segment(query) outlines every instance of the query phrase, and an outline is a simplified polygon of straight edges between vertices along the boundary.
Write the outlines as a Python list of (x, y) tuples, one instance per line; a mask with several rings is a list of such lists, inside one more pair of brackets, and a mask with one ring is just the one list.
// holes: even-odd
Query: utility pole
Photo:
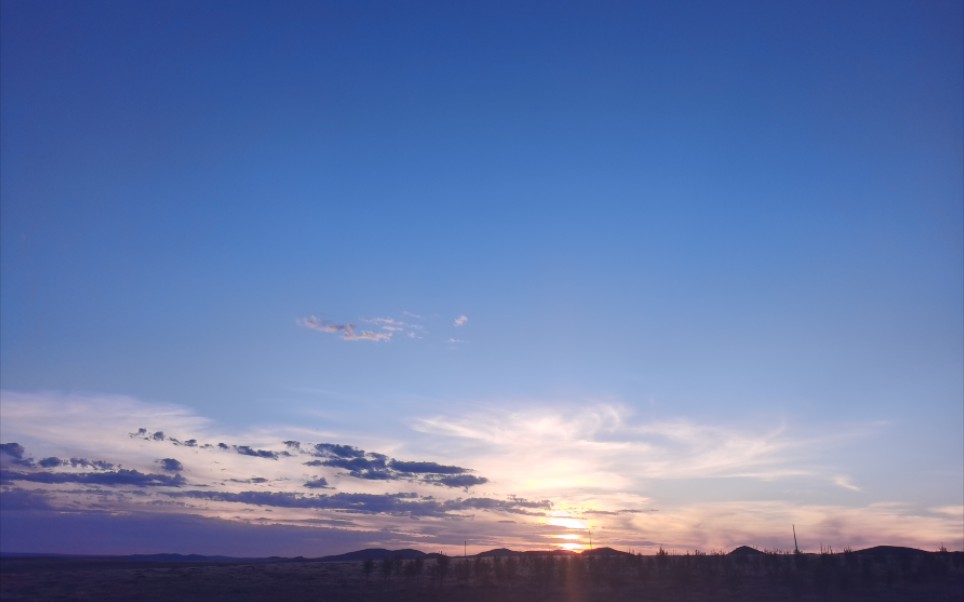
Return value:
[(587, 530), (589, 538), (589, 548), (591, 552), (593, 548), (592, 546), (591, 529), (587, 528)]
[(793, 531), (795, 549), (794, 553), (796, 554), (800, 554), (801, 553), (798, 546), (797, 539), (795, 531), (795, 525), (792, 525)]

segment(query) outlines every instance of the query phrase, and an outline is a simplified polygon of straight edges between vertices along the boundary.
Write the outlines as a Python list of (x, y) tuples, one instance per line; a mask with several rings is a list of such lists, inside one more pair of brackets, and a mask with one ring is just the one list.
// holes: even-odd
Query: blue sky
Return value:
[[(0, 363), (3, 397), (1, 435), (4, 450), (3, 550), (67, 550), (58, 534), (89, 529), (112, 516), (99, 500), (112, 496), (135, 532), (189, 533), (206, 524), (215, 543), (243, 530), (250, 555), (339, 552), (356, 545), (458, 547), (471, 530), (480, 547), (583, 545), (580, 521), (624, 548), (759, 546), (785, 549), (789, 522), (838, 546), (883, 543), (964, 548), (964, 229), (962, 8), (958, 2), (730, 3), (48, 2), (2, 1), (2, 32), (2, 266)], [(438, 485), (438, 473), (351, 473), (312, 444), (344, 444), (402, 462), (432, 462), (486, 480), (467, 489)], [(445, 510), (423, 505), (405, 515), (375, 503), (361, 512), (328, 503), (340, 494), (450, 501)], [(201, 551), (198, 538), (170, 535), (170, 540), (94, 541), (92, 551)], [(252, 502), (259, 491), (301, 501), (273, 507)], [(37, 535), (66, 506), (77, 510), (70, 523)], [(213, 465), (233, 471), (235, 481), (217, 481)], [(190, 497), (204, 488), (221, 490), (221, 498)], [(237, 448), (290, 454), (255, 458)], [(130, 437), (141, 427), (164, 438)], [(332, 489), (303, 487), (324, 477)], [(145, 482), (118, 479), (133, 469)], [(147, 478), (176, 474), (184, 483)]]

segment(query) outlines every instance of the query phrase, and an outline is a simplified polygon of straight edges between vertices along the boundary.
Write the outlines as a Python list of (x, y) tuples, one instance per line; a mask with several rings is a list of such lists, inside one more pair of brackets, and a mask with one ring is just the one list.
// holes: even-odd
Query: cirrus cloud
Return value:
[(786, 523), (801, 525), (809, 536), (840, 547), (878, 544), (958, 547), (964, 515), (957, 499), (925, 503), (875, 498), (852, 484), (862, 475), (836, 458), (847, 440), (876, 432), (844, 429), (809, 437), (785, 423), (756, 428), (642, 417), (615, 403), (477, 403), (484, 411), (411, 417), (412, 432), (383, 448), (391, 456), (343, 442), (301, 443), (304, 427), (229, 433), (182, 407), (146, 403), (130, 398), (1, 392), (4, 418), (0, 423), (0, 489), (5, 497), (0, 516), (5, 525), (18, 525), (26, 510), (6, 500), (29, 499), (38, 522), (42, 513), (95, 522), (105, 515), (154, 517), (158, 522), (193, 517), (241, 525), (274, 525), (300, 529), (337, 529), (359, 545), (455, 549), (471, 531), (476, 548), (584, 545), (587, 528), (612, 546), (654, 550), (663, 547), (722, 549), (746, 543), (778, 548)]
[(300, 318), (297, 322), (300, 326), (321, 332), (331, 334), (340, 334), (342, 339), (348, 341), (364, 341), (385, 342), (391, 340), (394, 333), (392, 330), (377, 332), (370, 330), (357, 330), (355, 325), (351, 323), (346, 323), (340, 324), (320, 319), (315, 316), (310, 316), (305, 318)]

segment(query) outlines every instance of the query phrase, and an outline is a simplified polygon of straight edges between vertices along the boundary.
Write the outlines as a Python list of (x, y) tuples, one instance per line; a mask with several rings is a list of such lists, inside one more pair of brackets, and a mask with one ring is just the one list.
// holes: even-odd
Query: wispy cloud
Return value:
[(341, 340), (355, 341), (389, 342), (396, 334), (409, 338), (420, 338), (420, 333), (424, 332), (424, 325), (416, 321), (422, 319), (414, 314), (402, 312), (413, 319), (404, 320), (388, 316), (371, 318), (362, 318), (358, 321), (373, 327), (369, 329), (361, 329), (352, 322), (345, 322), (341, 323), (323, 319), (313, 315), (297, 319), (295, 323), (305, 328), (328, 334), (340, 335)]
[(773, 488), (773, 483), (782, 479), (821, 479), (851, 490), (857, 490), (850, 480), (837, 477), (828, 466), (814, 460), (814, 451), (828, 448), (839, 434), (831, 434), (824, 439), (792, 434), (785, 424), (753, 429), (699, 423), (684, 419), (641, 420), (619, 404), (602, 403), (545, 405), (507, 404), (476, 404), (487, 408), (486, 412), (424, 417), (411, 420), (412, 428), (434, 438), (441, 438), (456, 457), (471, 457), (475, 465), (486, 474), (499, 475), (500, 482), (521, 493), (556, 493), (571, 496), (580, 492), (630, 491), (651, 488), (655, 479), (694, 484), (707, 479), (743, 479), (761, 491)]
[(297, 319), (298, 324), (306, 328), (329, 334), (340, 334), (342, 339), (348, 341), (364, 341), (385, 342), (391, 340), (395, 331), (384, 329), (380, 332), (376, 332), (371, 330), (357, 330), (355, 325), (351, 323), (344, 323), (340, 324), (320, 319), (315, 316)]
[(369, 330), (356, 331), (353, 325), (347, 324), (342, 337), (344, 340), (355, 341), (366, 341), (383, 342), (391, 340), (393, 333), (391, 332), (376, 332)]
[[(362, 449), (350, 439), (332, 438), (320, 443), (299, 442), (278, 430), (224, 433), (213, 423), (177, 406), (149, 404), (128, 398), (2, 392), (3, 419), (0, 423), (0, 484), (6, 513), (21, 499), (38, 517), (35, 526), (70, 519), (96, 522), (106, 514), (163, 521), (208, 520), (200, 525), (254, 524), (299, 529), (337, 529), (337, 540), (359, 547), (389, 546), (455, 549), (470, 530), (477, 550), (494, 547), (582, 546), (587, 527), (608, 546), (654, 550), (660, 545), (686, 549), (726, 549), (745, 544), (784, 549), (786, 524), (796, 524), (804, 541), (851, 547), (881, 544), (960, 547), (964, 512), (957, 499), (920, 504), (872, 501), (855, 487), (849, 468), (809, 454), (848, 438), (844, 432), (829, 433), (822, 439), (799, 435), (786, 423), (763, 428), (738, 428), (679, 419), (646, 419), (615, 403), (479, 403), (488, 410), (411, 419), (416, 431), (383, 448), (392, 455)], [(308, 434), (301, 425), (289, 432)], [(26, 531), (20, 541), (32, 541)]]
[[(413, 339), (430, 339), (424, 316), (403, 310), (400, 317), (392, 316), (362, 317), (354, 321), (333, 321), (313, 315), (296, 319), (296, 324), (304, 328), (327, 334), (335, 335), (342, 340), (355, 341), (387, 342), (398, 338)], [(451, 322), (455, 328), (462, 328), (468, 323), (469, 317), (462, 313)], [(453, 337), (448, 337), (443, 340), (450, 344), (461, 344), (464, 340)], [(367, 328), (358, 327), (358, 324), (366, 324)]]
[(842, 488), (852, 491), (856, 492), (860, 492), (861, 488), (856, 485), (852, 482), (851, 477), (839, 475), (832, 478), (832, 482)]
[(421, 326), (389, 317), (366, 319), (365, 321), (370, 324), (380, 327), (382, 330), (390, 332), (404, 332), (412, 330), (420, 330)]
[(124, 469), (114, 471), (83, 473), (40, 471), (29, 472), (0, 470), (0, 483), (15, 482), (26, 482), (56, 484), (69, 483), (77, 483), (95, 485), (116, 485), (125, 486), (130, 485), (138, 487), (157, 486), (178, 487), (186, 483), (181, 475), (146, 474), (136, 470)]
[[(534, 504), (510, 495), (465, 497), (460, 496), (488, 485), (489, 480), (460, 465), (419, 458), (396, 458), (343, 443), (304, 443), (293, 440), (231, 442), (231, 437), (216, 433), (211, 424), (169, 406), (154, 406), (126, 398), (75, 397), (52, 394), (23, 394), (4, 392), (0, 456), (0, 491), (27, 491), (44, 499), (44, 507), (82, 512), (185, 512), (242, 521), (267, 520), (282, 524), (302, 524), (308, 521), (337, 521), (339, 513), (362, 513), (369, 517), (357, 528), (376, 533), (390, 530), (397, 515), (462, 521), (467, 513), (492, 514), (474, 519), (497, 523), (500, 514), (536, 516), (546, 503)], [(78, 410), (78, 421), (69, 428), (50, 430), (60, 412)], [(130, 426), (133, 421), (157, 422), (164, 430)], [(61, 460), (64, 450), (74, 453), (70, 460)]]
[(336, 324), (329, 321), (320, 319), (315, 316), (310, 316), (305, 318), (301, 318), (297, 320), (298, 324), (306, 328), (326, 333), (335, 334), (343, 332), (351, 324)]

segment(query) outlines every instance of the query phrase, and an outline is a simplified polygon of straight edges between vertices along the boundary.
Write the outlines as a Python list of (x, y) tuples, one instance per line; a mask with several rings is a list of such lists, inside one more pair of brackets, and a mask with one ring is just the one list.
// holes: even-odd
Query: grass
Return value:
[(715, 554), (642, 556), (626, 555), (593, 558), (528, 553), (520, 556), (405, 560), (392, 559), (376, 562), (325, 562), (308, 560), (213, 563), (208, 564), (113, 562), (80, 562), (67, 559), (4, 559), (0, 568), (0, 600), (7, 601), (125, 600), (244, 601), (268, 600), (373, 601), (444, 600), (513, 602), (535, 600), (577, 602), (617, 602), (622, 600), (727, 601), (797, 600), (806, 601), (956, 601), (964, 600), (964, 553), (935, 553), (907, 556), (843, 554), (797, 555), (768, 553), (749, 556)]

